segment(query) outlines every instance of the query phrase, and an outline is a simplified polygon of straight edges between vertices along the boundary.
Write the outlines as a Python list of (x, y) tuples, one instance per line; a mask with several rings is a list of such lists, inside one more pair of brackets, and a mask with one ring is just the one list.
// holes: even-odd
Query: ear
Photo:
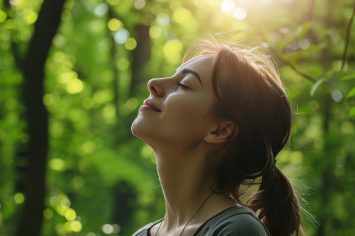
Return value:
[(226, 120), (220, 122), (211, 129), (204, 138), (204, 142), (214, 144), (219, 144), (227, 142), (229, 139), (233, 138), (237, 135), (238, 131), (238, 126), (232, 121), (226, 121)]

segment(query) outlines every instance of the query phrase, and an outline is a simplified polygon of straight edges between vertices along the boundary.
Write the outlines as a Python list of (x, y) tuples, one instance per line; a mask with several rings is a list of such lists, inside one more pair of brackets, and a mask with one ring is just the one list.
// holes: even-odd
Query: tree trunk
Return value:
[[(330, 155), (327, 165), (323, 166), (320, 175), (320, 181), (319, 190), (320, 198), (319, 200), (324, 210), (319, 217), (319, 221), (320, 223), (315, 235), (320, 236), (324, 236), (328, 234), (326, 230), (328, 225), (331, 220), (332, 215), (327, 208), (330, 204), (331, 198), (331, 183), (335, 182), (333, 171), (334, 166), (328, 163), (334, 163), (334, 157)], [(332, 119), (332, 110), (333, 102), (331, 98), (331, 94), (328, 92), (324, 92), (320, 102), (321, 106), (322, 124), (322, 134), (324, 142), (323, 153), (330, 153), (331, 149), (329, 141), (329, 136), (331, 132), (330, 128), (330, 124)], [(330, 36), (328, 36), (327, 41), (328, 47), (323, 51), (322, 62), (324, 69), (329, 68), (333, 59), (330, 46), (331, 44)], [(324, 28), (331, 28), (333, 24), (331, 17), (332, 5), (331, 0), (327, 0), (326, 4), (327, 10), (327, 15), (324, 20)]]
[[(321, 171), (320, 176), (320, 180), (319, 191), (320, 195), (319, 200), (324, 210), (323, 211), (319, 218), (320, 223), (316, 234), (318, 236), (322, 236), (327, 235), (326, 229), (331, 221), (333, 216), (332, 211), (326, 206), (330, 206), (331, 198), (331, 194), (336, 182), (336, 178), (334, 175), (334, 168), (336, 160), (336, 156), (325, 156), (322, 158), (328, 158), (327, 163)], [(331, 99), (330, 94), (324, 93), (321, 103), (322, 115), (322, 133), (324, 141), (323, 153), (330, 155), (332, 152), (333, 147), (332, 142), (329, 138), (330, 133), (330, 125), (332, 118), (332, 112), (333, 102)]]
[(128, 181), (123, 180), (116, 183), (113, 187), (113, 198), (114, 200), (112, 206), (113, 212), (112, 219), (112, 223), (120, 225), (122, 227), (119, 235), (129, 235), (130, 228), (128, 228), (133, 220), (134, 213), (136, 209), (137, 201), (138, 194), (136, 190)]
[(60, 22), (65, 0), (44, 0), (39, 13), (38, 19), (35, 25), (34, 32), (29, 44), (27, 52), (23, 61), (23, 66), (22, 71), (24, 80), (23, 83), (23, 99), (25, 110), (25, 116), (27, 124), (27, 131), (29, 140), (25, 152), (27, 156), (25, 186), (25, 202), (22, 216), (17, 229), (17, 235), (37, 236), (41, 234), (42, 216), (44, 205), (46, 178), (46, 173), (48, 146), (48, 113), (44, 105), (43, 100), (44, 93), (45, 63), (54, 37), (58, 29)]
[[(120, 115), (119, 105), (120, 101), (119, 96), (119, 81), (120, 83), (119, 73), (116, 62), (117, 62), (117, 48), (116, 43), (114, 39), (114, 37), (111, 31), (106, 27), (108, 32), (108, 37), (110, 41), (110, 59), (113, 76), (112, 82), (112, 86), (114, 97), (113, 106), (114, 104), (115, 110), (115, 115), (117, 120), (119, 119)], [(108, 11), (108, 15), (107, 22), (111, 19), (115, 17), (114, 9), (108, 4), (107, 3)]]
[(130, 90), (130, 96), (134, 96), (137, 95), (137, 89), (140, 84), (144, 79), (144, 70), (147, 63), (150, 57), (150, 55), (151, 43), (149, 33), (150, 27), (151, 26), (147, 25), (140, 24), (135, 27), (136, 38), (137, 40), (137, 47), (133, 50), (132, 57), (132, 78)]

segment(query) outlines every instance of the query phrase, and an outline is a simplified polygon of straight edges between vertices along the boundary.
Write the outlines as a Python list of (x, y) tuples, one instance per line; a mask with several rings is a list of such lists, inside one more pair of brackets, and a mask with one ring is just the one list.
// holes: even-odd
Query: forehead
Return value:
[(210, 77), (212, 73), (212, 69), (213, 65), (214, 55), (200, 55), (190, 59), (177, 68), (177, 72), (186, 68), (195, 70), (200, 76), (202, 80), (206, 79)]

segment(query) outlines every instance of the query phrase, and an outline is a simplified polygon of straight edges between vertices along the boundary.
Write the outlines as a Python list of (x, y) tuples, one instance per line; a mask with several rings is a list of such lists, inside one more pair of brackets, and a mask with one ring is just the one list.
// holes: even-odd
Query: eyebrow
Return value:
[(184, 68), (186, 69), (183, 69), (181, 73), (186, 74), (188, 74), (189, 73), (194, 75), (199, 81), (202, 86), (202, 81), (199, 75), (196, 71), (190, 69)]

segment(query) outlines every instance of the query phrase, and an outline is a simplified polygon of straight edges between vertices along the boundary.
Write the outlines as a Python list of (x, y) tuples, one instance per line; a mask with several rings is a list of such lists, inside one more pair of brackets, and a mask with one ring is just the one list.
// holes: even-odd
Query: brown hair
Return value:
[(273, 236), (303, 235), (301, 227), (300, 206), (294, 189), (288, 179), (275, 164), (277, 155), (288, 141), (291, 127), (291, 106), (275, 66), (269, 58), (253, 49), (248, 48), (236, 47), (208, 42), (202, 42), (189, 49), (185, 55), (184, 60), (196, 49), (200, 51), (200, 55), (214, 54), (214, 62), (212, 76), (213, 87), (218, 101), (216, 107), (216, 114), (235, 122), (238, 127), (238, 134), (225, 145), (226, 153), (219, 164), (216, 174), (220, 191), (231, 196), (238, 202), (243, 204), (240, 199), (241, 195), (241, 186), (262, 178), (258, 191), (249, 198), (245, 205), (254, 210)]

